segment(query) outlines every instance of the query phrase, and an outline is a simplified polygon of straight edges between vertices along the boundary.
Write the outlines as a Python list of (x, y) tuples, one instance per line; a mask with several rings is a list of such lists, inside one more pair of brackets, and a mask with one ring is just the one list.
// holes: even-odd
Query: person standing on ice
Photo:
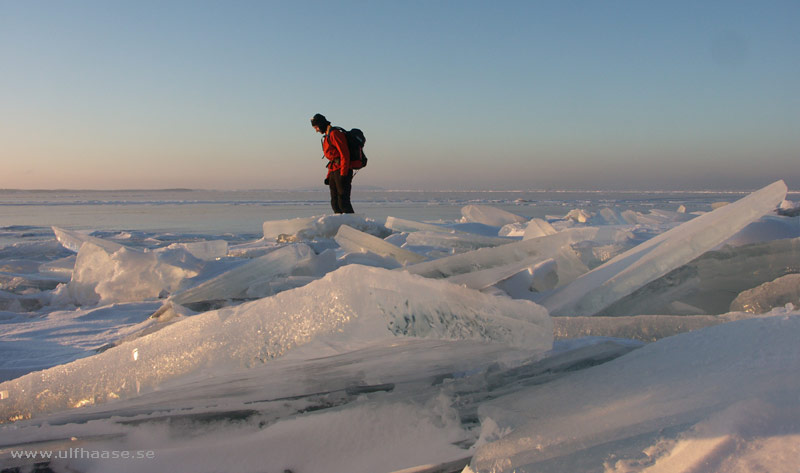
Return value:
[(318, 113), (311, 118), (312, 127), (319, 133), (323, 134), (322, 145), (324, 155), (329, 161), (327, 165), (327, 173), (324, 183), (329, 186), (330, 190), (332, 210), (336, 213), (355, 213), (350, 200), (354, 166), (358, 168), (360, 163), (355, 163), (348, 148), (347, 138), (344, 130), (338, 127), (333, 127), (329, 121), (323, 115)]

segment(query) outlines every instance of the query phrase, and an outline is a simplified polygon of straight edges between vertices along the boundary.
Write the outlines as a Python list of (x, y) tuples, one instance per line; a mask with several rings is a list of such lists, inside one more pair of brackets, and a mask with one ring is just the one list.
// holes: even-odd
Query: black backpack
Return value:
[[(362, 131), (358, 128), (354, 128), (348, 131), (340, 127), (335, 127), (333, 128), (344, 132), (346, 136), (348, 146), (351, 156), (351, 162), (356, 161), (360, 161), (362, 166), (352, 169), (360, 169), (367, 166), (367, 158), (363, 151), (366, 140)], [(354, 150), (358, 150), (358, 153), (355, 153)]]

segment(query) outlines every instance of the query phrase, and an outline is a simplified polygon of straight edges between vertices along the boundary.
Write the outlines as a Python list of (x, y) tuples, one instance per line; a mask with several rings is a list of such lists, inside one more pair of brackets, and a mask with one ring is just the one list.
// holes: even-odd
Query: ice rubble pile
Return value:
[[(651, 314), (694, 315), (725, 313), (740, 292), (800, 270), (795, 238), (800, 236), (800, 217), (769, 215), (778, 205), (785, 207), (786, 185), (781, 180), (740, 200), (699, 216), (657, 209), (648, 214), (608, 209), (576, 220), (572, 214), (550, 221), (524, 218), (486, 205), (467, 205), (462, 211), (464, 225), (480, 225), (495, 235), (471, 233), (452, 226), (430, 224), (389, 217), (385, 226), (359, 215), (337, 215), (264, 222), (262, 240), (230, 249), (224, 241), (197, 242), (141, 251), (115, 242), (57, 228), (53, 229), (63, 246), (78, 252), (68, 286), (56, 291), (55, 301), (87, 305), (169, 297), (176, 304), (253, 299), (303, 285), (340, 267), (355, 263), (405, 271), (431, 278), (447, 278), (450, 282), (483, 291), (538, 302), (555, 315), (628, 315)], [(638, 244), (634, 236), (649, 233), (656, 235)], [(731, 267), (744, 260), (750, 269)], [(773, 265), (778, 258), (792, 264)]]
[[(726, 313), (736, 295), (787, 274), (799, 272), (800, 251), (796, 237), (733, 248), (719, 246), (754, 225), (784, 201), (787, 186), (779, 181), (747, 197), (682, 223), (685, 213), (655, 212), (648, 215), (600, 212), (607, 225), (583, 224), (569, 217), (521, 222), (519, 216), (485, 206), (468, 206), (464, 212), (465, 227), (429, 224), (391, 218), (383, 225), (357, 215), (336, 215), (264, 223), (264, 239), (247, 244), (244, 254), (217, 241), (144, 250), (66, 230), (53, 229), (62, 245), (78, 253), (69, 283), (58, 288), (52, 300), (83, 305), (165, 299), (165, 307), (185, 305), (195, 310), (207, 310), (258, 298), (258, 303), (200, 314), (141, 339), (143, 344), (156, 343), (165, 334), (196, 331), (186, 342), (201, 347), (165, 346), (147, 353), (162, 352), (175, 368), (148, 376), (148, 369), (127, 378), (124, 370), (114, 377), (97, 368), (98, 383), (92, 399), (120, 396), (210, 363), (210, 357), (244, 363), (276, 357), (297, 344), (340, 329), (345, 312), (361, 322), (348, 325), (347, 334), (356, 333), (364, 320), (382, 320), (381, 333), (409, 336), (481, 337), (502, 343), (539, 345), (541, 337), (552, 338), (552, 328), (514, 321), (526, 313), (559, 315), (636, 315), (649, 313), (686, 315)], [(746, 295), (745, 310), (768, 310), (771, 302), (792, 302), (791, 285), (776, 283)], [(439, 308), (436, 297), (423, 297), (431, 288), (460, 293), (458, 299), (469, 303)], [(239, 346), (233, 335), (247, 332), (257, 339), (223, 355), (216, 354), (228, 344)], [(78, 393), (57, 400), (67, 406), (87, 401)], [(224, 320), (245, 324), (211, 334)], [(511, 224), (523, 238), (498, 236)], [(493, 229), (494, 235), (472, 234), (462, 228), (474, 228)], [(796, 217), (769, 216), (789, 228)], [(115, 349), (100, 356), (131, 358)], [(670, 327), (661, 332), (679, 331), (682, 324), (664, 321)], [(633, 235), (657, 234), (637, 245)], [(342, 298), (333, 299), (318, 288), (328, 287)], [(244, 316), (249, 309), (260, 313), (247, 323)], [(607, 332), (625, 321), (606, 321)], [(389, 280), (395, 292), (380, 290)], [(270, 332), (271, 324), (290, 323)], [(363, 265), (395, 270), (391, 272), (367, 268)], [(480, 317), (469, 307), (483, 307)], [(309, 293), (288, 291), (299, 287)], [(293, 296), (304, 301), (292, 304)], [(591, 214), (585, 221), (598, 221)]]
[[(553, 331), (549, 316), (544, 309), (528, 301), (501, 299), (442, 281), (434, 281), (402, 272), (351, 265), (300, 288), (240, 305), (202, 313), (96, 355), (0, 384), (5, 399), (0, 404), (3, 420), (26, 418), (35, 413), (81, 406), (131, 396), (154, 388), (166, 380), (199, 370), (252, 366), (284, 355), (293, 349), (313, 341), (327, 340), (340, 346), (352, 346), (394, 336), (490, 341), (537, 350), (547, 350), (552, 345)], [(352, 284), (356, 279), (370, 284)]]

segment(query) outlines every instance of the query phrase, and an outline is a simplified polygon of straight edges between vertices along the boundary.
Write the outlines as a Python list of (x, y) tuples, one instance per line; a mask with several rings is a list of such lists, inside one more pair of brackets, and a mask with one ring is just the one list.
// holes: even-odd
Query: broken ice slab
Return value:
[(67, 288), (70, 297), (74, 303), (81, 305), (91, 305), (101, 303), (128, 302), (139, 301), (161, 297), (163, 293), (167, 293), (177, 290), (183, 280), (197, 275), (202, 268), (202, 262), (194, 258), (183, 250), (171, 250), (167, 253), (144, 252), (124, 247), (114, 251), (95, 245), (93, 241), (83, 243), (77, 255), (72, 276)]
[(228, 243), (223, 240), (210, 240), (208, 241), (204, 241), (180, 243), (173, 243), (165, 248), (169, 250), (174, 249), (184, 249), (195, 257), (202, 260), (213, 260), (227, 256), (228, 252)]
[(52, 229), (59, 243), (66, 248), (77, 253), (85, 242), (90, 242), (97, 246), (102, 248), (111, 253), (112, 253), (124, 247), (124, 246), (118, 243), (77, 232), (63, 229), (53, 226)]
[(547, 221), (539, 218), (533, 218), (527, 225), (525, 229), (523, 238), (524, 240), (556, 234), (557, 230)]
[(397, 232), (414, 232), (421, 231), (445, 233), (466, 233), (455, 229), (437, 225), (407, 220), (395, 217), (389, 216), (386, 220), (385, 226), (388, 228)]
[(735, 311), (748, 312), (756, 314), (765, 313), (776, 307), (783, 307), (787, 304), (791, 304), (795, 307), (800, 308), (800, 274), (789, 274), (743, 292), (738, 295), (730, 305), (730, 310)]
[(559, 283), (557, 269), (557, 262), (553, 259), (547, 259), (523, 270), (495, 284), (495, 287), (514, 299), (526, 299), (536, 301), (536, 299), (542, 297), (540, 293), (554, 289)]
[(418, 263), (425, 260), (425, 256), (403, 249), (376, 237), (355, 229), (347, 225), (341, 225), (334, 239), (341, 247), (347, 251), (355, 253), (362, 252), (370, 252), (383, 257), (391, 257), (403, 265), (408, 264)]
[(653, 238), (616, 257), (556, 291), (541, 301), (554, 315), (592, 315), (651, 281), (686, 263), (718, 245), (753, 221), (773, 210), (785, 197), (788, 188), (783, 181), (778, 181), (735, 202), (695, 218)]
[[(445, 279), (452, 283), (479, 290), (484, 289), (517, 274), (526, 269), (531, 268), (542, 262), (540, 255), (536, 255), (521, 261), (504, 265), (489, 268), (477, 271), (451, 276)], [(546, 259), (553, 262), (555, 267), (555, 261), (551, 259)]]
[(276, 239), (280, 234), (293, 235), (302, 230), (311, 227), (322, 216), (313, 216), (311, 217), (304, 217), (291, 219), (271, 221), (265, 221), (262, 226), (263, 230), (263, 236), (265, 240)]
[(559, 277), (566, 281), (572, 280), (586, 269), (569, 245), (597, 237), (599, 229), (590, 227), (571, 229), (552, 235), (516, 242), (493, 248), (484, 248), (409, 266), (405, 270), (411, 273), (431, 278), (445, 278), (461, 274), (507, 265), (515, 264), (524, 260), (531, 265), (537, 262), (552, 258), (556, 260), (559, 268)]
[(418, 231), (409, 234), (406, 240), (406, 244), (414, 246), (426, 246), (446, 248), (451, 248), (455, 250), (473, 250), (481, 248), (501, 246), (519, 240), (512, 238), (492, 237), (466, 233), (465, 232), (448, 234), (439, 232)]
[(525, 222), (528, 218), (494, 207), (485, 205), (466, 205), (461, 210), (464, 222), (471, 222), (480, 223), (491, 226), (501, 227), (507, 224)]
[(567, 220), (572, 220), (579, 223), (586, 223), (592, 218), (592, 214), (586, 210), (580, 209), (572, 209), (564, 218)]
[(624, 220), (620, 212), (614, 209), (607, 207), (603, 207), (598, 213), (598, 219), (601, 219), (603, 224), (610, 225), (618, 225), (626, 223), (630, 223)]
[(388, 236), (391, 232), (381, 224), (358, 214), (336, 214), (276, 221), (267, 221), (263, 223), (264, 240), (273, 240), (284, 235), (285, 241), (311, 240), (322, 238), (332, 238), (337, 232), (341, 225), (346, 225), (359, 230), (382, 238)]
[[(682, 314), (686, 313), (705, 314), (719, 314), (729, 311), (733, 300), (739, 293), (788, 274), (800, 272), (800, 238), (768, 241), (739, 247), (727, 247), (720, 250), (707, 252), (692, 261), (673, 270), (661, 277), (652, 281), (600, 311), (596, 315)], [(686, 311), (688, 306), (695, 307), (694, 311)]]
[(181, 305), (196, 302), (244, 298), (251, 287), (259, 286), (278, 277), (287, 277), (291, 275), (308, 275), (303, 273), (313, 264), (316, 254), (307, 244), (295, 244), (280, 248), (206, 281), (196, 286), (175, 293), (168, 299), (174, 303)]

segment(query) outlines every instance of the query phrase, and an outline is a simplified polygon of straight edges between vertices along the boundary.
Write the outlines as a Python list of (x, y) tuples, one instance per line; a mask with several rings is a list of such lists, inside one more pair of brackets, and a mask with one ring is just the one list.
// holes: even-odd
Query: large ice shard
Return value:
[(484, 236), (475, 234), (464, 233), (466, 232), (448, 234), (440, 232), (417, 231), (408, 235), (406, 242), (408, 245), (419, 246), (428, 246), (444, 248), (450, 248), (457, 251), (472, 250), (489, 247), (494, 247), (504, 245), (518, 240), (510, 238)]
[(524, 222), (529, 219), (495, 207), (484, 205), (466, 205), (461, 210), (464, 222), (471, 222), (480, 223), (491, 226), (501, 227), (507, 224)]
[[(521, 261), (467, 273), (463, 273), (446, 278), (447, 281), (477, 290), (484, 289), (509, 278), (517, 274), (526, 269), (535, 267), (538, 263), (542, 263), (541, 256), (535, 255)], [(545, 261), (551, 261), (555, 267), (555, 261), (550, 258)]]
[(785, 197), (788, 188), (783, 181), (778, 181), (735, 202), (693, 219), (655, 237), (614, 258), (556, 291), (542, 301), (551, 313), (559, 315), (592, 315), (651, 281), (688, 262), (718, 245), (753, 221), (773, 210)]
[(385, 226), (397, 232), (414, 232), (421, 231), (445, 233), (467, 233), (450, 228), (438, 225), (430, 224), (408, 220), (390, 216), (386, 220)]
[[(706, 252), (699, 257), (650, 282), (595, 314), (616, 316), (650, 314), (720, 314), (733, 310), (731, 304), (737, 294), (788, 274), (800, 273), (800, 238), (770, 241)], [(685, 311), (692, 306), (694, 311)]]
[(291, 219), (271, 221), (265, 221), (262, 226), (263, 230), (263, 236), (265, 240), (275, 239), (281, 235), (294, 235), (300, 231), (306, 229), (311, 228), (315, 222), (321, 218), (321, 216), (315, 216), (311, 217), (303, 217)]
[(335, 237), (335, 241), (343, 248), (348, 251), (357, 253), (367, 251), (383, 257), (389, 257), (394, 259), (403, 265), (408, 264), (418, 263), (425, 260), (424, 256), (396, 246), (384, 240), (352, 228), (347, 225), (341, 225)]
[(114, 251), (98, 246), (92, 240), (82, 244), (78, 253), (71, 279), (68, 285), (68, 292), (73, 302), (81, 305), (104, 304), (118, 302), (138, 301), (157, 298), (176, 290), (184, 279), (196, 276), (202, 268), (202, 262), (183, 250), (173, 250), (164, 253), (144, 252), (123, 247)]
[(165, 248), (166, 250), (181, 249), (185, 250), (197, 258), (204, 260), (214, 260), (220, 258), (226, 257), (228, 253), (228, 243), (223, 240), (209, 240), (203, 241), (181, 243), (174, 243)]
[(240, 305), (195, 315), (153, 333), (109, 349), (96, 355), (1, 383), (0, 418), (4, 420), (24, 419), (36, 413), (66, 409), (131, 397), (158, 388), (162, 383), (199, 370), (223, 370), (261, 365), (309, 343), (350, 346), (401, 337), (495, 342), (528, 350), (548, 350), (552, 347), (553, 333), (552, 321), (543, 308), (531, 302), (494, 297), (441, 281), (434, 281), (405, 273), (354, 265), (349, 265), (303, 287)]
[(528, 223), (524, 231), (523, 239), (531, 239), (555, 234), (557, 231), (550, 223), (545, 220), (538, 218), (534, 218)]
[(314, 260), (317, 256), (309, 246), (304, 244), (295, 244), (280, 248), (206, 281), (198, 285), (175, 293), (170, 297), (170, 301), (181, 305), (195, 302), (250, 298), (247, 294), (257, 288), (264, 289), (264, 285), (277, 278), (295, 275), (308, 275), (321, 276), (321, 274), (311, 274)]
[(552, 235), (516, 242), (493, 248), (484, 248), (413, 265), (405, 268), (408, 272), (431, 278), (444, 278), (501, 266), (518, 264), (523, 260), (526, 267), (551, 258), (555, 259), (559, 269), (559, 280), (570, 281), (587, 269), (570, 247), (571, 244), (595, 238), (599, 231), (597, 227), (571, 229)]
[(273, 240), (283, 235), (283, 239), (287, 241), (308, 240), (334, 237), (341, 225), (347, 225), (362, 231), (383, 238), (392, 233), (381, 224), (357, 214), (337, 214), (276, 221), (267, 221), (263, 223), (264, 240)]
[(124, 246), (118, 243), (77, 232), (63, 229), (53, 226), (52, 229), (58, 241), (66, 248), (77, 253), (85, 242), (89, 242), (112, 253), (124, 247)]

